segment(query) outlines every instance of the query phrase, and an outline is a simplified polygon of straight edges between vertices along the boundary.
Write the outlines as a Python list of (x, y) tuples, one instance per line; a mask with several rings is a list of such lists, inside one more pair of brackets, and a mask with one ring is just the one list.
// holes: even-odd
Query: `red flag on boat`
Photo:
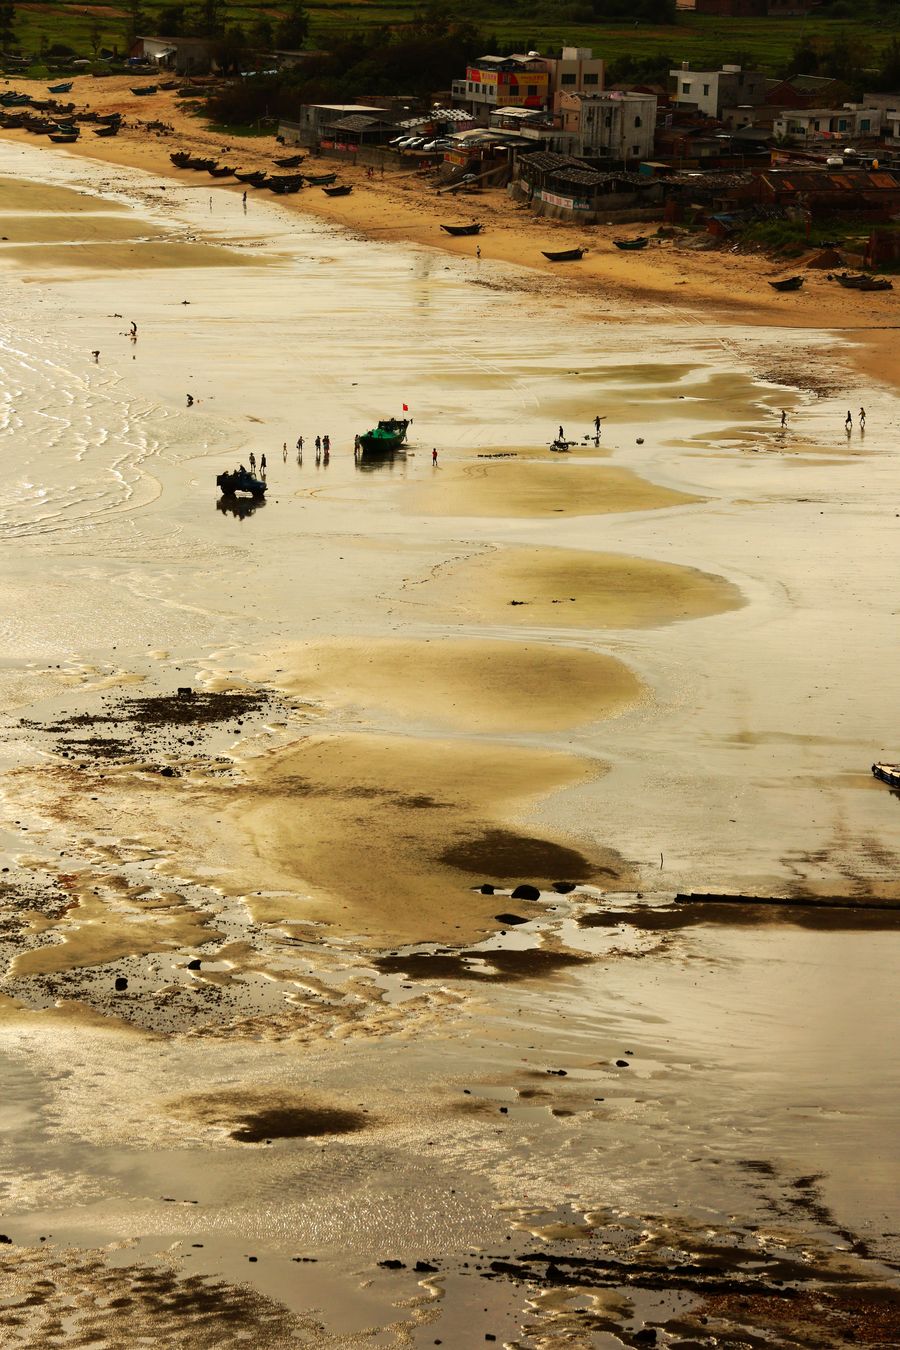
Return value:
[(404, 403), (402, 405), (402, 410), (405, 411), (409, 411), (408, 407), (409, 406)]

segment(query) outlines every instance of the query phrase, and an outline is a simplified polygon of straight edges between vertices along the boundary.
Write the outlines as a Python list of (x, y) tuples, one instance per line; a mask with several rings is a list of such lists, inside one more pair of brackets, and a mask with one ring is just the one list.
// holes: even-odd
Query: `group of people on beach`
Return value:
[[(847, 411), (844, 425), (846, 434), (849, 438), (852, 433), (853, 423), (853, 418), (852, 411), (848, 409)], [(859, 409), (858, 418), (859, 428), (861, 433), (865, 433), (866, 421), (866, 410), (862, 405)], [(787, 412), (783, 407), (780, 411), (780, 423), (781, 429), (787, 428)]]

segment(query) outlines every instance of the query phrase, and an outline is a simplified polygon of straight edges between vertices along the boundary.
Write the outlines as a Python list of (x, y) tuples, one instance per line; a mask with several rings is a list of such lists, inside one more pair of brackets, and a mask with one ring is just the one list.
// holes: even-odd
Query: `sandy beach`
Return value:
[[(352, 196), (269, 199), (171, 169), (176, 145), (223, 146), (168, 95), (132, 99), (119, 81), (78, 79), (76, 100), (123, 111), (131, 124), (117, 138), (51, 149), (16, 131), (0, 135), (0, 600), (0, 814), (3, 977), (0, 992), (5, 1345), (346, 1347), (502, 1344), (512, 1349), (891, 1345), (900, 1335), (896, 1190), (898, 1032), (893, 987), (900, 900), (895, 795), (868, 772), (874, 759), (897, 759), (896, 597), (893, 577), (900, 415), (893, 350), (894, 297), (834, 296), (818, 276), (795, 298), (770, 292), (771, 262), (656, 245), (635, 259), (616, 254), (601, 227), (577, 276), (540, 260), (541, 230), (496, 193), (449, 201), (420, 180), (343, 168)], [(354, 456), (354, 436), (409, 405), (408, 445), (383, 460)], [(265, 503), (220, 497), (214, 478), (251, 455), (268, 459)], [(474, 212), (486, 222), (481, 259), (438, 225)], [(267, 163), (273, 141), (229, 147), (227, 162)], [(172, 123), (174, 136), (148, 136), (137, 117)], [(550, 450), (562, 425), (571, 450)]]

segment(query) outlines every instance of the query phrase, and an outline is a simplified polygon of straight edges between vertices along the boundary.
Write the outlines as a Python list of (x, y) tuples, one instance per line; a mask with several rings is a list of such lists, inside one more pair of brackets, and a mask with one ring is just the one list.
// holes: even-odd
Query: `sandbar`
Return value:
[(447, 606), (466, 619), (517, 625), (589, 628), (643, 628), (702, 618), (740, 608), (745, 603), (737, 586), (724, 578), (691, 567), (624, 555), (549, 548), (503, 548), (451, 564), (414, 590), (415, 603)]
[(626, 665), (612, 657), (572, 647), (507, 641), (471, 641), (443, 638), (411, 640), (366, 638), (308, 643), (279, 656), (276, 664), (284, 669), (274, 680), (296, 696), (356, 710), (382, 709), (407, 721), (480, 732), (544, 731), (571, 727), (622, 712), (640, 699), (643, 685)]
[(625, 468), (579, 464), (561, 456), (551, 463), (499, 458), (474, 464), (443, 464), (438, 475), (412, 488), (410, 510), (447, 516), (549, 517), (555, 514), (572, 515), (606, 514), (663, 509), (699, 502), (705, 499), (653, 484)]
[[(17, 212), (39, 213), (54, 212), (69, 218), (75, 213), (96, 214), (99, 204), (95, 194), (8, 176), (0, 176), (0, 217)], [(103, 213), (131, 212), (132, 207), (105, 198), (102, 203)]]
[(238, 252), (212, 244), (154, 239), (142, 242), (11, 245), (0, 252), (0, 258), (53, 270), (86, 269), (102, 273), (118, 270), (259, 266), (259, 259), (242, 257)]

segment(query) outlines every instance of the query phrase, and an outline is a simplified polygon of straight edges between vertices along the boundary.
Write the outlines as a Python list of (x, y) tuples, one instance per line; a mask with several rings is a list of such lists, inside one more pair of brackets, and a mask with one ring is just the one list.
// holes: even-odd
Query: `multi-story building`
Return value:
[(678, 105), (695, 107), (710, 118), (720, 118), (723, 108), (735, 108), (739, 106), (755, 106), (765, 102), (767, 91), (767, 77), (760, 71), (745, 71), (738, 65), (724, 65), (720, 71), (692, 71), (688, 62), (683, 62), (681, 68), (668, 72), (676, 84), (671, 101)]
[(505, 57), (485, 55), (467, 69), (465, 80), (454, 80), (452, 87), (453, 97), (485, 122), (496, 108), (519, 107), (558, 112), (560, 95), (565, 92), (600, 92), (604, 85), (604, 63), (587, 48), (564, 47), (560, 57), (546, 57), (537, 52), (518, 53)]
[(657, 98), (654, 94), (631, 92), (610, 91), (596, 94), (582, 93), (562, 94), (560, 98), (560, 112), (562, 130), (576, 135), (576, 153), (583, 157), (605, 159), (625, 163), (652, 158), (656, 123)]

